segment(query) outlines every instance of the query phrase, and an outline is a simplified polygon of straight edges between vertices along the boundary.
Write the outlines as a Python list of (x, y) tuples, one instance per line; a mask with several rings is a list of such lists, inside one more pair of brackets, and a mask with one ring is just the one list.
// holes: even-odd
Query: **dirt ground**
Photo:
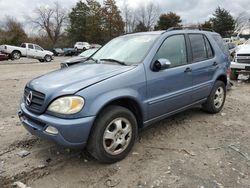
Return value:
[[(23, 89), (27, 81), (44, 73), (58, 69), (62, 58), (57, 58), (53, 63), (39, 63), (35, 60), (25, 59), (16, 61), (0, 62), (0, 174), (0, 187), (12, 187), (13, 182), (20, 181), (33, 188), (103, 187), (176, 187), (207, 188), (237, 187), (241, 188), (250, 187), (250, 109), (250, 84), (246, 82), (237, 82), (228, 94), (224, 110), (216, 115), (209, 115), (203, 112), (198, 108), (181, 113), (158, 123), (153, 126), (142, 131), (132, 151), (126, 159), (115, 164), (108, 165), (100, 164), (87, 155), (85, 151), (73, 150), (62, 148), (54, 144), (37, 138), (28, 133), (21, 125), (17, 116), (19, 101), (23, 94)], [(17, 153), (24, 150), (31, 153), (22, 159)]]

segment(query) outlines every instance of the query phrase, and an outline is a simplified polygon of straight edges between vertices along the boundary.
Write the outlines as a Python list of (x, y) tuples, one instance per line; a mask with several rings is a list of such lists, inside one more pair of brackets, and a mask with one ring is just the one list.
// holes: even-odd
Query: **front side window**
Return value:
[(169, 37), (165, 40), (155, 56), (154, 60), (161, 59), (168, 59), (171, 63), (171, 67), (174, 67), (187, 64), (187, 57), (186, 44), (184, 35), (175, 35)]
[(41, 51), (42, 51), (42, 48), (36, 45), (35, 44), (35, 49)]

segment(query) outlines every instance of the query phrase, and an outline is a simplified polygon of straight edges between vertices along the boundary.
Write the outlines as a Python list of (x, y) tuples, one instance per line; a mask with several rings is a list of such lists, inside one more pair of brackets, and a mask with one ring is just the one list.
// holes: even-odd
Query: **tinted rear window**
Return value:
[(198, 34), (189, 34), (190, 44), (191, 42), (192, 54), (193, 60), (194, 62), (201, 61), (207, 59), (207, 52), (205, 42), (203, 36), (204, 35)]

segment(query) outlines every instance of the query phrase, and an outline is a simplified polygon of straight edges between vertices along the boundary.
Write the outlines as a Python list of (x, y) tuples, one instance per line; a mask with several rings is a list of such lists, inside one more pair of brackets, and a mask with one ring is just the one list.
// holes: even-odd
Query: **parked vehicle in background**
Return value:
[(101, 48), (103, 46), (99, 44), (91, 44), (91, 46), (90, 44), (91, 48)]
[(83, 51), (87, 50), (91, 48), (90, 44), (86, 42), (78, 42), (74, 45), (74, 49), (78, 51), (84, 50)]
[(214, 32), (195, 30), (182, 30), (178, 28), (172, 28), (165, 31), (159, 31), (129, 34), (113, 39), (88, 59), (85, 63), (66, 69), (55, 71), (32, 80), (26, 85), (20, 106), (19, 117), (25, 128), (33, 134), (56, 142), (67, 147), (81, 148), (86, 146), (91, 155), (101, 162), (111, 163), (121, 160), (126, 157), (131, 150), (136, 140), (138, 129), (146, 127), (169, 116), (198, 105), (201, 105), (204, 111), (214, 114), (222, 110), (226, 97), (227, 74), (230, 64), (229, 53), (220, 35)]
[(64, 55), (64, 51), (60, 48), (56, 48), (49, 50), (49, 51), (53, 52), (54, 56), (63, 56)]
[(223, 38), (223, 41), (226, 43), (232, 43), (234, 41), (230, 38)]
[(229, 50), (231, 59), (232, 61), (234, 58), (236, 49), (236, 45), (233, 43), (231, 42), (230, 42), (226, 43), (226, 44)]
[(0, 61), (8, 60), (9, 59), (9, 55), (0, 53)]
[(5, 54), (10, 55), (12, 59), (20, 59), (21, 57), (25, 57), (37, 59), (41, 62), (51, 62), (49, 61), (53, 60), (53, 53), (49, 51), (45, 50), (39, 46), (35, 44), (27, 43), (22, 43), (20, 47), (7, 45), (1, 45), (0, 48), (0, 52), (4, 53)]
[(63, 48), (64, 54), (64, 56), (73, 56), (77, 54), (77, 51), (73, 48)]
[(248, 75), (250, 75), (250, 38), (249, 40), (244, 43), (244, 44), (237, 47), (236, 50), (235, 57), (235, 61), (231, 63), (231, 78), (232, 80), (236, 80), (237, 79), (239, 74)]
[(61, 64), (61, 68), (66, 68), (73, 65), (81, 63), (85, 61), (96, 52), (99, 48), (92, 48), (94, 49), (90, 49), (83, 52), (79, 55), (75, 57), (69, 59), (62, 63)]

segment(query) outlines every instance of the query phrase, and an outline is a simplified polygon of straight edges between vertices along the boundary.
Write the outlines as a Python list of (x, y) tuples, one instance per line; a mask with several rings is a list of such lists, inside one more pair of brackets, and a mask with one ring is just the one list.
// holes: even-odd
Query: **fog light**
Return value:
[(50, 126), (48, 126), (45, 131), (46, 132), (50, 134), (54, 134), (54, 135), (58, 134), (58, 130), (54, 127)]

